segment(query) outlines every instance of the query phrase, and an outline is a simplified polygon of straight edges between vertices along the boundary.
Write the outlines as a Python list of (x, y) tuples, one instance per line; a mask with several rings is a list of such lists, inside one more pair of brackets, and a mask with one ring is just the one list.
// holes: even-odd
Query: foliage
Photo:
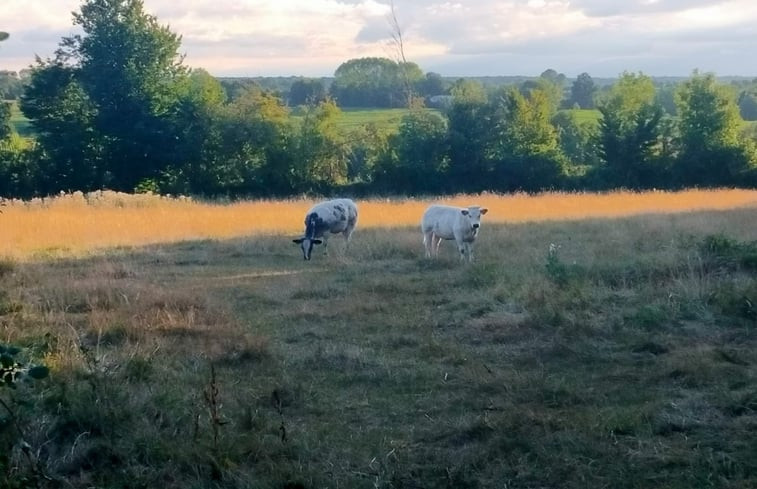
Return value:
[(559, 140), (560, 148), (566, 158), (576, 166), (597, 166), (597, 161), (598, 157), (596, 145), (597, 139), (598, 123), (592, 121), (579, 118), (576, 111), (570, 111), (564, 110), (558, 112), (552, 119)]
[(296, 165), (293, 173), (296, 180), (291, 182), (293, 190), (300, 191), (324, 193), (324, 190), (346, 183), (347, 169), (347, 160), (344, 146), (337, 128), (337, 121), (340, 115), (340, 110), (333, 100), (326, 100), (317, 105), (311, 106), (294, 132), (292, 158)]
[(31, 85), (22, 99), (22, 108), (41, 135), (39, 142), (45, 155), (48, 180), (43, 188), (44, 192), (66, 189), (89, 189), (107, 186), (131, 191), (141, 179), (159, 176), (174, 160), (173, 148), (178, 137), (173, 130), (171, 119), (181, 97), (179, 87), (186, 75), (178, 52), (180, 37), (158, 23), (156, 18), (144, 12), (142, 0), (87, 0), (74, 15), (74, 22), (84, 33), (63, 38), (54, 60), (39, 60), (32, 74)]
[(578, 75), (578, 76), (571, 86), (571, 95), (566, 104), (568, 107), (572, 107), (584, 109), (593, 109), (595, 105), (594, 98), (597, 88), (593, 80), (589, 74), (585, 72)]
[(601, 177), (612, 186), (623, 186), (631, 188), (649, 188), (659, 183), (661, 173), (658, 148), (660, 141), (661, 122), (663, 113), (661, 108), (654, 98), (654, 88), (651, 78), (642, 74), (624, 73), (608, 95), (600, 102), (598, 108), (602, 115), (600, 122), (599, 145), (603, 166), (600, 171)]
[(564, 161), (559, 149), (557, 132), (550, 120), (554, 107), (548, 92), (535, 87), (525, 97), (519, 90), (511, 89), (504, 94), (502, 104), (499, 109), (501, 115), (497, 119), (495, 132), (497, 140), (494, 152), (497, 163), (497, 174), (505, 188), (512, 190), (525, 190), (530, 191), (559, 186), (563, 171)]
[(755, 161), (754, 149), (739, 139), (739, 115), (732, 91), (716, 82), (714, 75), (695, 72), (690, 79), (681, 85), (676, 94), (677, 109), (679, 114), (680, 154), (675, 167), (676, 179), (682, 185), (734, 185), (740, 182), (754, 183)]
[(12, 129), (10, 124), (11, 112), (11, 106), (9, 102), (5, 102), (0, 99), (0, 141), (7, 139), (11, 135)]
[(422, 110), (412, 110), (402, 118), (398, 133), (390, 138), (385, 152), (376, 170), (375, 182), (377, 187), (388, 193), (410, 194), (415, 193), (434, 194), (448, 190), (444, 177), (447, 171), (446, 146), (447, 129), (445, 122), (438, 114)]
[(757, 88), (753, 88), (750, 90), (745, 90), (740, 93), (738, 99), (738, 105), (741, 118), (746, 121), (757, 121)]
[(291, 106), (310, 104), (318, 104), (325, 100), (327, 96), (325, 87), (320, 80), (312, 79), (301, 79), (294, 82), (289, 90), (288, 103)]
[(487, 100), (483, 87), (475, 82), (463, 81), (452, 87), (453, 102), (447, 111), (449, 155), (449, 177), (459, 191), (481, 191), (492, 187), (493, 163), (491, 159), (491, 153), (494, 142), (492, 136), (492, 126), (494, 122), (494, 108)]
[(340, 65), (335, 72), (333, 82), (330, 88), (330, 95), (343, 107), (404, 107), (408, 106), (406, 83), (410, 83), (413, 88), (424, 81), (424, 74), (415, 63), (398, 63), (386, 58), (364, 58), (352, 59)]
[(26, 80), (13, 71), (0, 70), (0, 100), (17, 100), (22, 95), (26, 82)]

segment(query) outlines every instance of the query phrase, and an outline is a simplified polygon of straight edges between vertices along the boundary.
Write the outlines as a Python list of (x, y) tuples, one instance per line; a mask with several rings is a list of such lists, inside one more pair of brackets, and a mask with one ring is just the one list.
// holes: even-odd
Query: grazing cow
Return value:
[(442, 240), (455, 240), (459, 251), (461, 260), (465, 260), (467, 255), (468, 262), (473, 261), (472, 246), (480, 230), (481, 216), (487, 213), (489, 209), (476, 206), (471, 206), (467, 208), (463, 208), (441, 205), (431, 205), (424, 213), (421, 224), (426, 252), (426, 256), (429, 258), (438, 256), (439, 247)]
[(293, 239), (295, 243), (300, 244), (305, 260), (310, 260), (312, 251), (314, 245), (323, 243), (325, 249), (327, 245), (328, 233), (336, 234), (341, 232), (348, 244), (357, 222), (358, 212), (356, 204), (351, 199), (335, 199), (316, 204), (306, 213), (304, 234), (301, 238)]

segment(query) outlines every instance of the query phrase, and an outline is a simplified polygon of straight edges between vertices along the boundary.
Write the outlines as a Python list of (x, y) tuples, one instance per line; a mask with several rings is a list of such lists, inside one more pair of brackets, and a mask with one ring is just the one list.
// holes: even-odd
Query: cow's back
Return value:
[(326, 232), (337, 233), (342, 232), (350, 228), (354, 228), (357, 220), (357, 205), (350, 199), (340, 198), (319, 203), (313, 206), (308, 212), (306, 222), (307, 226), (307, 219), (311, 219), (313, 215), (317, 216), (318, 225), (316, 236), (320, 237)]
[(421, 226), (424, 233), (432, 232), (438, 236), (445, 239), (454, 239), (454, 228), (458, 215), (461, 211), (459, 208), (445, 205), (432, 205), (428, 207), (423, 216)]

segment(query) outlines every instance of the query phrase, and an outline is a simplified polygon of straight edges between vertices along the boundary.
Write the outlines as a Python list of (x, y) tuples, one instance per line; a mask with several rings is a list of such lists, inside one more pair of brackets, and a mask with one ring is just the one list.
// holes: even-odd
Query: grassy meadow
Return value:
[(2, 487), (329, 488), (757, 488), (757, 192), (725, 190), (645, 193), (458, 196), (447, 201), (488, 206), (473, 265), (459, 264), (453, 245), (443, 242), (439, 261), (425, 260), (417, 221), (428, 200), (361, 200), (358, 228), (348, 250), (337, 236), (308, 263), (289, 239), (300, 231), (309, 200), (244, 202), (222, 205), (145, 196), (77, 195), (36, 202), (6, 202), (1, 215), (3, 246), (11, 239), (17, 244), (0, 253), (0, 323), (4, 341), (21, 347), (26, 359), (50, 366), (51, 377), (14, 390), (0, 389), (6, 423), (0, 428)]

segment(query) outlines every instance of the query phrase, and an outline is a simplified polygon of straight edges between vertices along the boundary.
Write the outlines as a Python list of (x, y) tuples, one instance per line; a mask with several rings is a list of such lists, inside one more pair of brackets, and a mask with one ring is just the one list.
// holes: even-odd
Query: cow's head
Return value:
[(482, 208), (478, 206), (471, 206), (466, 209), (461, 210), (462, 215), (467, 219), (468, 223), (475, 233), (480, 226), (481, 221), (481, 217), (488, 212), (488, 208)]
[(310, 260), (311, 258), (312, 250), (314, 245), (323, 243), (321, 239), (313, 238), (303, 237), (292, 240), (295, 243), (300, 244), (303, 254), (305, 260)]

